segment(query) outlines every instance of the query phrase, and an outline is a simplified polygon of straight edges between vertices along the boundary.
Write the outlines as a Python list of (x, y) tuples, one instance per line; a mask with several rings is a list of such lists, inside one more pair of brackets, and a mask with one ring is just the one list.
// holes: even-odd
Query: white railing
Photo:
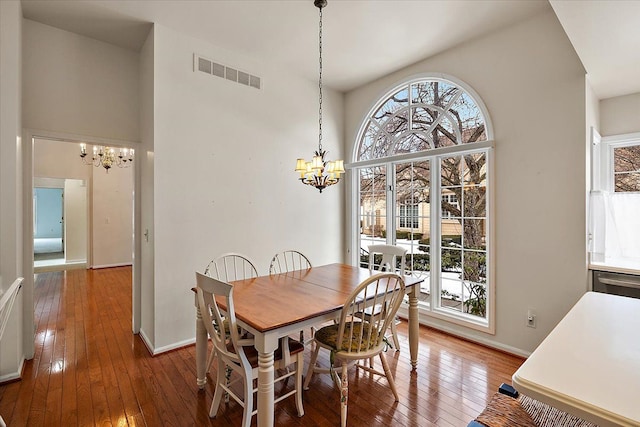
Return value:
[[(1, 342), (5, 328), (14, 304), (16, 298), (22, 286), (23, 278), (19, 277), (13, 283), (6, 292), (2, 293), (0, 299), (0, 342)], [(0, 416), (0, 427), (7, 427), (4, 419)]]
[(0, 341), (2, 340), (3, 334), (11, 312), (16, 298), (22, 286), (23, 278), (19, 277), (13, 283), (6, 292), (2, 293), (0, 299)]

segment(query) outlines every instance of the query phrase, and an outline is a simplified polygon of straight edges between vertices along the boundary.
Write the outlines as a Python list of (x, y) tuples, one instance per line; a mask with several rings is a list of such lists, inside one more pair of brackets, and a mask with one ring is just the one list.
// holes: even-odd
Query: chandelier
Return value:
[(111, 147), (93, 146), (93, 153), (91, 158), (87, 158), (86, 144), (82, 143), (80, 146), (80, 156), (83, 162), (88, 165), (92, 165), (96, 167), (104, 167), (107, 173), (112, 166), (116, 166), (122, 168), (130, 167), (133, 162), (134, 156), (134, 149), (120, 148), (118, 153), (116, 156), (116, 150)]
[(340, 174), (345, 172), (343, 160), (329, 161), (325, 159), (326, 152), (322, 147), (322, 8), (327, 5), (327, 0), (315, 0), (314, 4), (319, 10), (319, 115), (319, 137), (318, 148), (310, 162), (298, 157), (295, 171), (300, 173), (300, 181), (304, 184), (312, 186), (318, 189), (320, 193), (325, 188), (339, 182), (340, 178)]

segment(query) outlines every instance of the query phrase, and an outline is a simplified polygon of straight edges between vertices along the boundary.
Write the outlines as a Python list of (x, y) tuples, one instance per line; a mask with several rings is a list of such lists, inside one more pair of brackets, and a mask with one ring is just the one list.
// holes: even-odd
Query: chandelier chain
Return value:
[(319, 7), (319, 84), (318, 82), (319, 90), (319, 152), (322, 152), (322, 7)]
[(315, 187), (321, 193), (325, 188), (338, 183), (345, 172), (343, 160), (339, 159), (332, 161), (326, 159), (326, 153), (323, 149), (322, 144), (322, 75), (323, 68), (322, 53), (322, 35), (323, 31), (322, 24), (322, 8), (327, 5), (327, 0), (314, 0), (314, 4), (319, 10), (318, 45), (319, 55), (318, 64), (319, 68), (318, 81), (319, 96), (318, 115), (318, 149), (314, 154), (311, 161), (307, 161), (303, 158), (297, 158), (295, 171), (299, 173), (299, 179), (302, 184)]

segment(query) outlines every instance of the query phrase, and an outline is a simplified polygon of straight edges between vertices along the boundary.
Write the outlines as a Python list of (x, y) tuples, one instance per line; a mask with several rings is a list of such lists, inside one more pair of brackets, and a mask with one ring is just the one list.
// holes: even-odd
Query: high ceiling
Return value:
[[(581, 1), (551, 0), (551, 7), (547, 0), (376, 0), (330, 0), (323, 12), (323, 79), (325, 84), (337, 90), (346, 91), (479, 36), (502, 28), (553, 8), (568, 34), (587, 70), (597, 96), (603, 98), (640, 91), (640, 1)], [(141, 0), (22, 0), (23, 13), (26, 18), (133, 50), (139, 50), (153, 22), (253, 58), (274, 63), (310, 79), (318, 79), (318, 11), (311, 0), (219, 0), (215, 1)]]

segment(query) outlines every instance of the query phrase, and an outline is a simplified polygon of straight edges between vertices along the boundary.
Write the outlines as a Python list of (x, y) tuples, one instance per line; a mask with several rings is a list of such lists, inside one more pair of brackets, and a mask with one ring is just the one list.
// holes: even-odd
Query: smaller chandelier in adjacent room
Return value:
[(120, 148), (117, 155), (115, 149), (111, 147), (93, 146), (93, 153), (91, 158), (87, 157), (86, 144), (82, 143), (80, 146), (80, 156), (85, 164), (97, 167), (103, 166), (107, 173), (114, 165), (121, 168), (130, 167), (134, 159), (134, 149)]
[(318, 189), (321, 193), (323, 189), (339, 182), (340, 178), (340, 174), (345, 172), (343, 160), (329, 161), (325, 159), (326, 152), (322, 146), (322, 8), (327, 5), (327, 0), (315, 0), (314, 4), (319, 10), (319, 115), (319, 126), (318, 149), (310, 162), (298, 157), (295, 171), (300, 173), (300, 181), (304, 184), (312, 186)]

